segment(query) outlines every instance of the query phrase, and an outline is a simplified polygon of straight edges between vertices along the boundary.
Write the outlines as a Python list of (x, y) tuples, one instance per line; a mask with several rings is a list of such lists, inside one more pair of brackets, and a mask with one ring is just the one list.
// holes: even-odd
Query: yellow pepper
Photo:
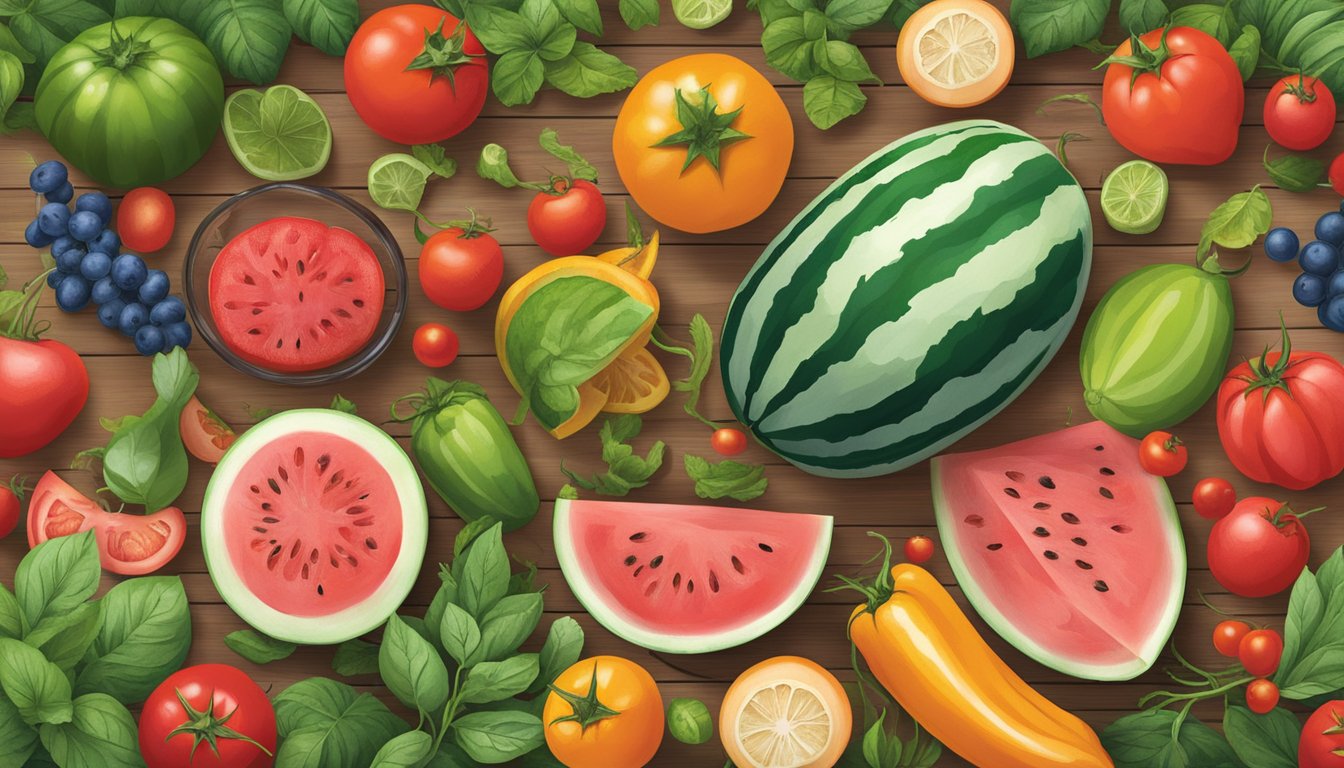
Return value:
[(903, 563), (890, 569), (889, 579), (883, 573), (873, 586), (845, 580), (868, 597), (867, 603), (856, 607), (850, 618), (849, 635), (879, 682), (920, 725), (961, 757), (982, 768), (1047, 768), (1054, 765), (1075, 768), (1114, 768), (1094, 731), (1079, 718), (1061, 709), (1026, 684), (989, 647), (947, 591), (926, 569)]

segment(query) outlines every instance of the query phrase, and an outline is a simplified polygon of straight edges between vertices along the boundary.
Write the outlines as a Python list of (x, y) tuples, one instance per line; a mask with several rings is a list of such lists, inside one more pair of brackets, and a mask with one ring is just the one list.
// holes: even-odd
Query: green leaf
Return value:
[(38, 731), (24, 722), (16, 706), (0, 690), (0, 766), (24, 766), (39, 744)]
[(565, 20), (574, 26), (597, 37), (601, 37), (603, 33), (603, 25), (597, 0), (551, 0)]
[(369, 768), (420, 768), (426, 764), (434, 751), (434, 740), (428, 733), (418, 730), (413, 730), (402, 734), (387, 742), (376, 754)]
[(721, 499), (727, 497), (740, 501), (748, 501), (759, 497), (766, 492), (768, 481), (764, 474), (766, 468), (761, 465), (752, 465), (730, 460), (710, 462), (701, 457), (685, 453), (684, 458), (685, 471), (694, 482), (697, 496), (704, 499)]
[(1299, 740), (1302, 726), (1297, 717), (1283, 708), (1276, 707), (1264, 715), (1253, 714), (1248, 708), (1239, 705), (1227, 706), (1223, 723), (1225, 736), (1236, 754), (1246, 765), (1258, 768), (1297, 768)]
[(261, 85), (273, 82), (277, 77), (293, 32), (279, 4), (273, 0), (183, 0), (176, 15), (206, 43), (225, 70), (231, 75)]
[(1193, 27), (1214, 37), (1225, 47), (1231, 46), (1235, 21), (1231, 6), (1208, 3), (1198, 3), (1175, 8), (1171, 14), (1171, 25)]
[(6, 637), (21, 639), (25, 632), (25, 620), (17, 598), (4, 585), (0, 583), (0, 638)]
[(172, 504), (184, 490), (188, 477), (189, 465), (179, 426), (181, 412), (195, 392), (199, 381), (199, 373), (180, 346), (166, 354), (155, 354), (152, 370), (153, 385), (158, 396), (153, 405), (139, 418), (125, 422), (109, 440), (103, 459), (103, 475), (108, 488), (126, 503), (145, 505), (147, 512), (155, 512)]
[(1112, 0), (1011, 0), (1010, 19), (1022, 38), (1027, 55), (1032, 58), (1053, 52), (1064, 50), (1100, 37)]
[(515, 652), (518, 648), (535, 630), (542, 614), (543, 600), (539, 593), (508, 595), (498, 602), (481, 621), (481, 641), (476, 653), (467, 661), (468, 665), (485, 661), (498, 661)]
[(814, 125), (823, 130), (829, 129), (842, 120), (858, 113), (864, 108), (867, 98), (856, 83), (837, 79), (830, 76), (818, 76), (807, 81), (803, 93), (803, 102), (805, 111)]
[(20, 43), (9, 26), (0, 23), (0, 50), (10, 53), (23, 64), (33, 64), (36, 60), (35, 54)]
[(18, 44), (32, 55), (33, 63), (26, 64), (25, 75), (27, 89), (31, 92), (39, 82), (41, 74), (57, 51), (81, 32), (108, 21), (110, 17), (105, 10), (86, 0), (12, 0), (0, 8), (0, 17), (8, 17), (7, 24)]
[(1344, 688), (1344, 549), (1338, 549), (1313, 574), (1308, 569), (1299, 577), (1291, 593), (1284, 633), (1284, 653), (1273, 680), (1279, 687), (1282, 698), (1299, 701), (1333, 693)]
[(85, 656), (100, 631), (102, 617), (99, 603), (89, 602), (80, 605), (68, 613), (45, 619), (23, 638), (25, 643), (40, 650), (46, 658), (64, 672), (70, 673)]
[(179, 577), (156, 576), (136, 578), (116, 584), (99, 602), (102, 612), (102, 626), (85, 662), (76, 679), (75, 694), (106, 693), (127, 704), (141, 703), (164, 679), (180, 668), (190, 648), (192, 634), (188, 600)]
[(354, 639), (340, 644), (332, 660), (332, 669), (338, 674), (344, 676), (355, 676), (378, 673), (379, 669), (378, 664), (379, 646), (359, 639)]
[(820, 70), (815, 58), (815, 50), (812, 40), (805, 34), (802, 16), (783, 18), (767, 25), (764, 29), (761, 40), (767, 63), (781, 73), (795, 80), (805, 82), (819, 74)]
[(492, 53), (502, 55), (512, 52), (524, 52), (531, 54), (536, 52), (527, 22), (515, 11), (478, 2), (473, 2), (466, 5), (466, 18), (469, 26), (485, 48)]
[(358, 694), (352, 687), (324, 678), (310, 678), (291, 686), (274, 698), (277, 724), (281, 741), (276, 763), (281, 768), (327, 768), (331, 766), (361, 766), (370, 764), (379, 748), (394, 737), (409, 730), (409, 726), (369, 693)]
[(658, 0), (619, 0), (619, 11), (622, 18), (629, 29), (636, 31), (646, 26), (657, 26), (660, 21), (660, 13)]
[(98, 587), (101, 575), (101, 568), (94, 531), (85, 532), (51, 539), (34, 548), (20, 561), (15, 577), (16, 596), (28, 627), (36, 627), (46, 619), (58, 617), (70, 612), (93, 596)]
[(510, 571), (508, 557), (502, 542), (502, 524), (495, 524), (475, 539), (463, 554), (462, 571), (458, 592), (458, 604), (474, 617), (481, 619), (507, 594)]
[(233, 631), (224, 637), (224, 644), (241, 657), (255, 664), (263, 665), (288, 658), (297, 650), (297, 644), (275, 639), (250, 629)]
[(878, 82), (878, 78), (873, 73), (859, 48), (848, 42), (837, 40), (823, 40), (814, 42), (815, 58), (823, 72), (832, 76), (839, 80), (854, 82)]
[(470, 668), (458, 694), (461, 701), (468, 704), (485, 704), (512, 698), (526, 692), (539, 675), (539, 660), (537, 654), (519, 654), (496, 662), (490, 661), (481, 662)]
[(437, 652), (429, 642), (408, 626), (402, 618), (394, 614), (388, 619), (379, 653), (379, 668), (384, 684), (405, 705), (422, 712), (435, 712), (447, 703), (451, 690), (447, 669)]
[(1164, 0), (1120, 0), (1119, 17), (1122, 28), (1134, 34), (1142, 34), (1160, 27), (1167, 18), (1169, 11)]
[(686, 744), (697, 745), (706, 743), (713, 736), (713, 722), (710, 712), (704, 703), (696, 699), (678, 698), (669, 702), (667, 713), (667, 727), (670, 734), (679, 741)]
[(425, 145), (416, 145), (412, 147), (412, 156), (433, 170), (434, 174), (444, 179), (450, 178), (456, 174), (457, 164), (453, 158), (447, 156), (444, 147), (438, 144), (429, 144)]
[(638, 436), (642, 428), (642, 418), (633, 414), (623, 414), (605, 420), (599, 434), (602, 446), (602, 459), (607, 465), (607, 470), (585, 478), (561, 465), (561, 470), (576, 486), (608, 496), (626, 496), (630, 490), (646, 486), (662, 465), (666, 445), (661, 441), (655, 441), (645, 456), (638, 456), (628, 442)]
[(492, 88), (495, 95), (504, 106), (515, 106), (530, 103), (543, 85), (545, 77), (545, 66), (539, 56), (533, 51), (509, 51), (501, 56), (495, 63), (491, 74)]
[(581, 98), (590, 98), (598, 95), (620, 91), (633, 86), (638, 78), (637, 72), (618, 58), (599, 49), (591, 43), (580, 41), (575, 43), (571, 51), (563, 58), (545, 61), (545, 82), (570, 96)]
[(540, 719), (534, 715), (522, 712), (498, 711), (472, 712), (457, 719), (451, 725), (455, 742), (473, 759), (485, 764), (499, 764), (517, 758), (542, 746), (545, 742)]
[(556, 6), (556, 0), (524, 0), (518, 12), (529, 38), (528, 48), (534, 51), (544, 60), (551, 61), (560, 59), (568, 55), (574, 48), (577, 32), (574, 25), (564, 20)]
[(343, 56), (359, 22), (358, 0), (283, 0), (282, 8), (286, 20), (299, 38), (331, 56)]
[(1326, 167), (1323, 162), (1308, 156), (1290, 154), (1281, 156), (1273, 160), (1269, 159), (1269, 146), (1267, 146), (1262, 161), (1264, 167), (1271, 180), (1282, 189), (1291, 192), (1301, 193), (1313, 191), (1321, 184), (1325, 182)]
[(480, 645), (481, 635), (480, 629), (475, 619), (465, 610), (453, 603), (448, 603), (444, 607), (439, 628), (440, 642), (445, 651), (460, 665), (464, 665), (468, 659), (473, 657)]
[(61, 724), (43, 724), (40, 729), (41, 742), (57, 764), (66, 768), (143, 768), (144, 762), (140, 755), (136, 722), (126, 707), (111, 696), (94, 693), (81, 696), (73, 701), (73, 719)]
[(873, 25), (885, 17), (891, 7), (891, 0), (831, 0), (825, 4), (825, 17), (831, 34), (844, 38), (853, 32)]
[[(4, 124), (11, 108), (22, 92), (25, 80), (23, 63), (11, 52), (4, 50), (0, 50), (0, 124)], [(1, 26), (0, 29), (8, 29)]]
[(544, 128), (539, 135), (539, 144), (543, 150), (560, 161), (565, 163), (571, 177), (596, 182), (598, 177), (596, 170), (590, 163), (571, 146), (559, 144), (558, 134), (553, 128)]
[(1261, 54), (1261, 36), (1259, 30), (1251, 26), (1245, 26), (1228, 51), (1237, 65), (1243, 81), (1249, 80), (1253, 75), (1259, 63)]
[(1233, 249), (1249, 247), (1260, 236), (1266, 233), (1271, 226), (1273, 213), (1271, 204), (1265, 192), (1257, 185), (1249, 191), (1235, 194), (1211, 213), (1202, 230), (1199, 252), (1207, 253), (1210, 243)]
[(334, 396), (329, 408), (336, 411), (352, 415), (358, 415), (358, 410), (357, 405), (342, 395), (338, 394)]
[(534, 683), (530, 688), (530, 692), (539, 692), (554, 681), (561, 673), (579, 660), (584, 645), (585, 637), (583, 630), (576, 620), (569, 616), (565, 616), (553, 621), (539, 655), (539, 673)]
[(1120, 718), (1105, 729), (1101, 735), (1102, 744), (1118, 768), (1244, 768), (1226, 740), (1214, 730), (1191, 717), (1187, 717), (1177, 725), (1179, 714), (1170, 710), (1148, 710)]
[(40, 651), (22, 642), (9, 638), (0, 639), (0, 685), (9, 701), (17, 708), (23, 721), (30, 725), (68, 723), (72, 717), (71, 685), (68, 678), (58, 667), (47, 660)]

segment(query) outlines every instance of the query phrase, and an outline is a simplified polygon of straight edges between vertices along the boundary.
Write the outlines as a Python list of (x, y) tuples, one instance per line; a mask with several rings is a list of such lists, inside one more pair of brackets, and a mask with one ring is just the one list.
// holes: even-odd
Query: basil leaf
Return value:
[(529, 690), (533, 692), (539, 692), (554, 681), (563, 671), (578, 661), (584, 645), (585, 637), (582, 627), (571, 616), (565, 616), (553, 621), (539, 655), (539, 674)]
[(860, 112), (866, 104), (867, 98), (856, 83), (838, 79), (830, 76), (819, 76), (808, 80), (803, 89), (803, 102), (805, 111), (814, 125), (823, 130), (827, 130), (844, 119)]
[(343, 676), (354, 676), (372, 674), (379, 672), (378, 664), (379, 646), (359, 639), (354, 639), (343, 643), (338, 647), (332, 662), (333, 671)]
[(35, 55), (20, 43), (9, 26), (0, 24), (0, 51), (4, 51), (13, 55), (23, 64), (33, 64), (36, 60)]
[(533, 51), (511, 51), (502, 55), (495, 63), (491, 74), (492, 90), (501, 103), (507, 106), (513, 106), (530, 103), (543, 85), (545, 77), (545, 67), (539, 56)]
[(76, 678), (76, 694), (105, 693), (124, 703), (140, 703), (166, 678), (181, 667), (191, 645), (191, 621), (188, 602), (180, 577), (137, 577), (117, 584), (99, 601), (102, 611), (102, 625), (89, 654), (89, 659)]
[(1119, 8), (1119, 17), (1122, 27), (1133, 34), (1142, 34), (1160, 27), (1168, 16), (1169, 12), (1164, 0), (1121, 0)]
[(273, 82), (277, 77), (293, 32), (279, 4), (272, 0), (183, 0), (175, 16), (205, 42), (223, 68), (236, 77), (261, 85)]
[(625, 496), (633, 489), (645, 487), (662, 466), (666, 445), (661, 441), (655, 441), (645, 456), (638, 456), (628, 442), (640, 434), (642, 427), (642, 418), (633, 414), (624, 414), (605, 420), (599, 434), (602, 445), (602, 459), (607, 465), (607, 470), (585, 478), (566, 468), (562, 461), (561, 470), (575, 485), (607, 496)]
[(819, 69), (815, 59), (815, 51), (812, 42), (805, 33), (802, 17), (800, 16), (781, 19), (768, 24), (763, 31), (761, 43), (768, 64), (781, 73), (793, 79), (804, 82), (819, 74)]
[(40, 544), (22, 558), (15, 576), (15, 592), (28, 627), (36, 627), (46, 619), (64, 615), (91, 598), (98, 588), (101, 575), (101, 568), (94, 531), (86, 531), (81, 533), (54, 538)]
[(1021, 36), (1029, 59), (1066, 49), (1099, 38), (1110, 8), (1110, 0), (1012, 0), (1010, 8), (1010, 20)]
[(431, 169), (439, 178), (448, 179), (455, 175), (457, 170), (457, 164), (454, 159), (446, 155), (446, 151), (440, 144), (412, 145), (412, 156)]
[(21, 639), (24, 633), (24, 618), (17, 598), (4, 585), (0, 583), (0, 638), (6, 637)]
[(458, 592), (458, 603), (469, 613), (478, 619), (484, 617), (507, 593), (510, 570), (507, 554), (502, 544), (502, 524), (495, 524), (473, 541), (462, 556), (462, 570)]
[(1234, 61), (1236, 62), (1243, 81), (1247, 81), (1253, 76), (1261, 56), (1261, 36), (1259, 30), (1251, 26), (1245, 26), (1228, 50)]
[(396, 736), (409, 730), (409, 726), (369, 693), (359, 694), (352, 687), (324, 678), (312, 678), (292, 685), (273, 699), (281, 742), (276, 764), (280, 768), (300, 765), (321, 768), (329, 766), (364, 766), (371, 762), (379, 747)]
[(15, 706), (24, 722), (30, 725), (68, 723), (72, 717), (71, 687), (68, 678), (57, 666), (48, 661), (39, 650), (14, 639), (0, 639), (0, 685), (8, 699)]
[(1265, 170), (1275, 184), (1286, 191), (1302, 193), (1315, 190), (1325, 179), (1325, 164), (1311, 157), (1291, 154), (1282, 156), (1271, 161), (1268, 155), (1270, 149), (1267, 145), (1262, 161)]
[(500, 55), (515, 52), (535, 53), (528, 25), (519, 14), (514, 11), (478, 2), (473, 2), (465, 6), (466, 17), (469, 27), (488, 51)]
[(485, 661), (498, 661), (513, 653), (535, 630), (541, 617), (543, 606), (542, 596), (537, 593), (510, 595), (499, 601), (481, 620), (481, 640), (476, 652), (468, 660), (468, 665)]
[(853, 32), (872, 25), (883, 19), (887, 14), (891, 5), (891, 0), (830, 0), (825, 6), (825, 15), (829, 33), (844, 38)]
[(189, 466), (179, 427), (181, 412), (194, 393), (199, 382), (199, 373), (180, 346), (167, 354), (155, 354), (152, 370), (153, 385), (158, 396), (153, 405), (139, 418), (124, 422), (109, 441), (103, 459), (103, 475), (109, 489), (125, 502), (145, 505), (147, 511), (157, 511), (171, 504), (184, 490), (188, 476)]
[[(426, 768), (477, 768), (477, 764), (461, 750), (463, 749), (448, 741), (441, 743), (438, 751), (432, 756), (426, 764)], [(533, 755), (542, 752), (549, 754), (548, 750), (539, 750), (528, 754)], [(557, 762), (555, 768), (565, 768)], [(524, 761), (529, 756), (524, 755)]]
[(851, 43), (839, 40), (821, 40), (813, 43), (815, 60), (823, 71), (839, 80), (853, 82), (877, 82), (878, 79), (871, 70), (868, 63), (859, 48)]
[(82, 696), (73, 702), (73, 720), (62, 724), (43, 724), (40, 729), (41, 742), (57, 764), (66, 768), (90, 767), (109, 768), (143, 768), (144, 764), (139, 752), (136, 722), (125, 706), (110, 696), (95, 693)]
[(22, 63), (14, 54), (4, 50), (0, 50), (0, 127), (3, 127), (9, 111), (22, 92), (25, 80), (24, 68)]
[(1344, 549), (1339, 549), (1319, 567), (1315, 575), (1305, 569), (1294, 586), (1290, 599), (1284, 634), (1285, 648), (1279, 668), (1273, 679), (1284, 698), (1299, 701), (1344, 689)]
[(578, 40), (563, 58), (545, 61), (545, 82), (570, 96), (581, 98), (590, 98), (598, 95), (620, 91), (633, 86), (638, 79), (637, 71), (624, 63), (618, 58), (599, 49), (591, 43)]
[(7, 24), (17, 42), (33, 56), (33, 63), (25, 65), (25, 79), (30, 93), (36, 87), (43, 71), (57, 51), (82, 31), (109, 21), (110, 17), (105, 10), (86, 0), (25, 0), (21, 2), (8, 2), (0, 11), (0, 17), (8, 17)]
[(0, 765), (9, 766), (24, 766), (37, 747), (39, 739), (37, 730), (24, 722), (16, 706), (0, 690)]
[(1245, 768), (1226, 740), (1215, 731), (1191, 717), (1186, 718), (1177, 726), (1178, 713), (1170, 710), (1150, 710), (1120, 718), (1101, 733), (1101, 742), (1117, 768), (1195, 768), (1199, 766), (1219, 766), (1225, 768)]
[(299, 38), (331, 56), (343, 56), (359, 22), (358, 0), (283, 0), (282, 9), (287, 22)]
[(387, 742), (376, 754), (369, 768), (420, 768), (425, 765), (434, 750), (433, 738), (425, 731), (413, 730), (402, 734)]
[(597, 37), (601, 37), (603, 33), (603, 25), (597, 0), (552, 0), (553, 5), (557, 8), (564, 19), (574, 26)]
[(496, 662), (489, 661), (478, 663), (470, 668), (458, 694), (461, 701), (468, 704), (483, 704), (510, 699), (527, 691), (539, 675), (539, 659), (537, 654), (521, 654)]
[(525, 0), (517, 13), (528, 31), (530, 47), (544, 60), (557, 60), (567, 56), (574, 47), (577, 35), (577, 31), (574, 26), (563, 19), (556, 7), (555, 0)]
[(480, 645), (481, 633), (477, 622), (467, 611), (449, 602), (444, 609), (439, 630), (441, 646), (460, 665), (465, 665), (468, 659), (473, 657)]
[(1204, 32), (1218, 40), (1225, 48), (1231, 45), (1235, 20), (1231, 7), (1206, 3), (1197, 3), (1173, 9), (1170, 22), (1172, 26), (1189, 26)]
[[(451, 602), (452, 597), (449, 593), (449, 589), (446, 584), (441, 584), (426, 611), (424, 619), (433, 643), (442, 647), (441, 626), (446, 607)], [(478, 518), (478, 520), (488, 520), (488, 518)]]
[(503, 711), (472, 712), (454, 720), (451, 726), (455, 742), (473, 759), (482, 763), (495, 764), (507, 762), (538, 748), (545, 743), (541, 722), (539, 718), (528, 713)]
[(1236, 754), (1245, 764), (1259, 768), (1297, 768), (1299, 740), (1302, 726), (1296, 716), (1282, 708), (1276, 707), (1264, 715), (1253, 714), (1244, 705), (1227, 706), (1223, 723), (1225, 736)]
[(636, 31), (646, 26), (657, 26), (660, 21), (660, 10), (657, 0), (619, 0), (619, 12), (628, 29)]
[(727, 497), (740, 501), (749, 501), (762, 495), (767, 491), (768, 479), (764, 476), (765, 466), (753, 465), (730, 460), (711, 462), (701, 457), (685, 453), (684, 463), (687, 474), (694, 482), (696, 495), (704, 499), (721, 499)]
[(263, 665), (288, 658), (298, 649), (296, 644), (272, 638), (249, 629), (231, 632), (224, 637), (224, 644), (241, 657), (255, 664)]
[(1202, 230), (1199, 250), (1201, 254), (1207, 252), (1211, 243), (1234, 249), (1249, 247), (1260, 236), (1267, 232), (1272, 222), (1272, 206), (1265, 192), (1257, 185), (1249, 191), (1236, 194), (1220, 205), (1211, 213)]
[(450, 696), (450, 686), (447, 668), (432, 645), (407, 625), (402, 618), (394, 614), (388, 620), (379, 653), (379, 670), (384, 683), (393, 694), (404, 704), (423, 713), (432, 713), (444, 706)]
[(24, 643), (40, 650), (48, 661), (54, 664), (64, 672), (68, 673), (82, 660), (93, 643), (101, 627), (101, 610), (98, 603), (88, 602), (61, 616), (45, 619), (24, 637)]

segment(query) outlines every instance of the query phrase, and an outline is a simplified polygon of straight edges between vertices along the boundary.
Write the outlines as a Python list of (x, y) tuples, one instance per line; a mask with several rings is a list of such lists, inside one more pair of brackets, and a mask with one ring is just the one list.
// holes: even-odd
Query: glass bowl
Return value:
[[(214, 209), (199, 225), (190, 243), (184, 266), (185, 293), (195, 331), (216, 353), (235, 369), (267, 381), (291, 385), (322, 385), (344, 380), (369, 368), (389, 348), (405, 317), (409, 281), (403, 255), (393, 235), (376, 215), (354, 200), (331, 190), (295, 183), (284, 182), (261, 185), (233, 196)], [(209, 277), (216, 258), (225, 245), (248, 228), (278, 216), (301, 216), (348, 230), (366, 242), (373, 249), (383, 270), (387, 294), (378, 324), (369, 342), (345, 360), (326, 368), (300, 372), (273, 371), (242, 359), (223, 342), (209, 307)]]

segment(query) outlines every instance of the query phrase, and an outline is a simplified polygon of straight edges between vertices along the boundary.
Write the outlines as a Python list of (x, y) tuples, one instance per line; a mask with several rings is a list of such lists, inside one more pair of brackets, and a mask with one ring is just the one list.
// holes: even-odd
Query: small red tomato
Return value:
[(533, 238), (542, 249), (554, 256), (580, 255), (594, 244), (604, 229), (607, 217), (605, 202), (599, 189), (591, 182), (581, 179), (572, 181), (562, 178), (555, 181), (552, 192), (539, 192), (528, 207), (528, 228)]
[(431, 236), (422, 248), (418, 268), (422, 289), (430, 300), (441, 307), (454, 311), (471, 311), (479, 308), (489, 301), (499, 287), (503, 275), (504, 259), (500, 245), (495, 238), (475, 226), (468, 226), (465, 230), (457, 227), (445, 229)]
[(0, 539), (9, 535), (15, 528), (21, 516), (21, 502), (24, 497), (26, 489), (21, 477), (15, 475), (7, 486), (0, 486)]
[(1258, 679), (1251, 682), (1247, 687), (1246, 698), (1248, 708), (1254, 713), (1263, 715), (1273, 710), (1280, 700), (1280, 692), (1276, 684), (1266, 679)]
[(915, 536), (907, 539), (904, 545), (904, 552), (906, 561), (915, 564), (921, 564), (930, 560), (934, 552), (934, 542), (927, 536)]
[(175, 207), (170, 197), (164, 191), (151, 187), (140, 187), (132, 190), (125, 195), (117, 211), (117, 233), (127, 250), (140, 253), (152, 253), (165, 247), (172, 236), (175, 226)]
[(1334, 159), (1329, 167), (1328, 175), (1328, 179), (1332, 188), (1337, 194), (1344, 195), (1344, 154), (1341, 154)]
[(1299, 741), (1298, 760), (1298, 768), (1344, 768), (1344, 700), (1337, 700), (1326, 703), (1316, 710), (1306, 722)]
[(1280, 663), (1284, 647), (1282, 638), (1277, 631), (1267, 629), (1249, 631), (1242, 639), (1239, 645), (1237, 656), (1240, 662), (1249, 674), (1258, 677), (1268, 677), (1276, 672)]
[(451, 364), (458, 355), (460, 343), (457, 334), (447, 326), (437, 323), (426, 323), (415, 331), (413, 342), (413, 349), (415, 356), (420, 363), (430, 368), (440, 368)]
[(1238, 502), (1231, 513), (1214, 524), (1209, 536), (1207, 548), (1210, 570), (1217, 581), (1231, 592), (1244, 597), (1268, 597), (1291, 587), (1307, 564), (1310, 550), (1310, 539), (1304, 522), (1299, 519), (1309, 513), (1295, 514), (1282, 502), (1263, 497), (1249, 497)]
[(1150, 474), (1166, 477), (1176, 475), (1185, 468), (1188, 458), (1187, 450), (1179, 438), (1166, 431), (1153, 431), (1141, 441), (1139, 458), (1142, 468)]
[(1213, 635), (1213, 644), (1218, 652), (1225, 657), (1238, 658), (1240, 645), (1244, 637), (1251, 631), (1249, 625), (1244, 622), (1235, 620), (1228, 620), (1220, 622), (1215, 628)]
[(1236, 502), (1236, 493), (1229, 481), (1219, 478), (1203, 478), (1195, 485), (1192, 496), (1195, 510), (1202, 517), (1213, 520), (1221, 519), (1231, 512)]
[(1271, 139), (1287, 149), (1305, 151), (1317, 148), (1327, 140), (1334, 129), (1336, 117), (1336, 102), (1328, 87), (1315, 78), (1294, 74), (1281, 79), (1270, 89), (1264, 108), (1265, 127)]
[(744, 452), (747, 447), (747, 438), (744, 432), (735, 428), (720, 428), (715, 431), (711, 438), (711, 445), (713, 450), (721, 456), (735, 456)]

